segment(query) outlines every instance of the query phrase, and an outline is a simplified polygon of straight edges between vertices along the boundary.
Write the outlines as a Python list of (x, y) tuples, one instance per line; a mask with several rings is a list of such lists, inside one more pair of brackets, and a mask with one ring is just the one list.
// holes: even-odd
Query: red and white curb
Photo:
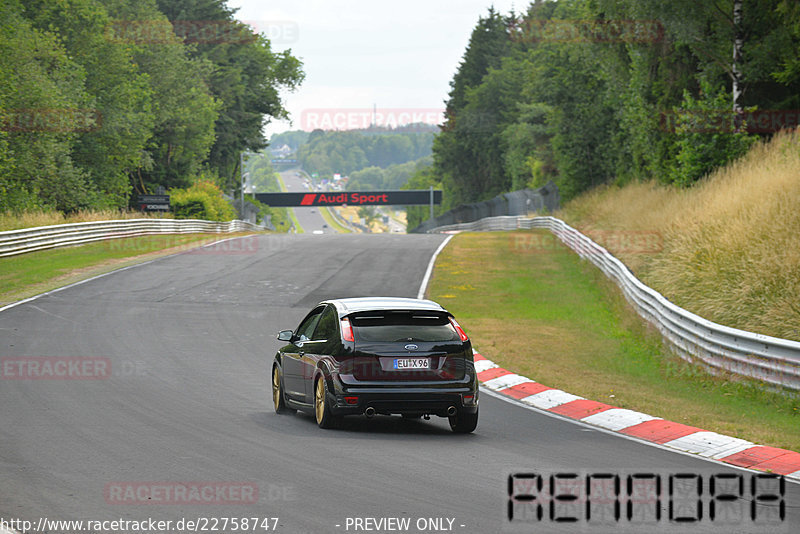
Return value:
[(478, 378), (484, 387), (522, 403), (536, 408), (662, 446), (740, 467), (782, 475), (800, 482), (800, 453), (775, 447), (761, 446), (745, 440), (727, 436), (679, 423), (669, 421), (643, 413), (590, 400), (546, 386), (502, 368), (474, 351), (475, 366)]

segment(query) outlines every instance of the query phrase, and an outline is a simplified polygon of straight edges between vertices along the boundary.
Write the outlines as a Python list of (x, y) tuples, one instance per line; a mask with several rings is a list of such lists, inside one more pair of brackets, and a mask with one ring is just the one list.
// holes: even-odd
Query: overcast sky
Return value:
[(306, 79), (298, 91), (284, 94), (285, 105), (291, 114), (293, 124), (274, 122), (267, 127), (267, 135), (291, 129), (311, 129), (315, 126), (343, 129), (368, 125), (372, 118), (366, 111), (378, 106), (379, 122), (390, 123), (411, 117), (431, 122), (430, 117), (440, 114), (449, 89), (449, 83), (463, 55), (471, 33), (479, 17), (486, 14), (490, 5), (503, 14), (524, 9), (528, 2), (505, 0), (406, 0), (400, 3), (381, 0), (228, 0), (228, 6), (240, 8), (236, 16), (271, 38), (275, 50), (291, 49), (293, 54), (303, 61)]

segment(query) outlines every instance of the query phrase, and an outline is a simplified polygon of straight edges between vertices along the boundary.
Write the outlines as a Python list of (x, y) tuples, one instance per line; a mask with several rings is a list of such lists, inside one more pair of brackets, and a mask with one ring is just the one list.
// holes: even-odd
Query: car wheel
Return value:
[(282, 382), (280, 372), (278, 365), (273, 366), (272, 381), (272, 390), (274, 409), (277, 414), (288, 414), (293, 413), (297, 410), (295, 410), (286, 406), (285, 401)]
[(315, 387), (315, 415), (316, 421), (319, 427), (325, 429), (336, 427), (339, 422), (339, 418), (333, 415), (328, 400), (326, 381), (323, 377), (319, 377), (316, 382)]
[(474, 431), (477, 426), (478, 418), (478, 410), (474, 414), (466, 412), (462, 412), (458, 413), (454, 416), (449, 417), (449, 420), (451, 428), (454, 433), (470, 433)]

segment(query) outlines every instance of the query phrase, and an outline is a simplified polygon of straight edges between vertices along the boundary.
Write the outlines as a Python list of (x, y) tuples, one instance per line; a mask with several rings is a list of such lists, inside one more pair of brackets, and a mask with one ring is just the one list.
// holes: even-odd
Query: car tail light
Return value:
[(357, 405), (358, 403), (358, 397), (356, 396), (345, 396), (344, 399), (347, 405)]
[(462, 394), (462, 401), (464, 405), (471, 405), (475, 403), (475, 395), (471, 394)]
[(450, 322), (455, 329), (459, 335), (462, 342), (466, 342), (470, 339), (461, 327), (453, 317), (449, 317)]
[(354, 337), (352, 327), (349, 318), (343, 318), (341, 321), (342, 333), (344, 341), (354, 342)]

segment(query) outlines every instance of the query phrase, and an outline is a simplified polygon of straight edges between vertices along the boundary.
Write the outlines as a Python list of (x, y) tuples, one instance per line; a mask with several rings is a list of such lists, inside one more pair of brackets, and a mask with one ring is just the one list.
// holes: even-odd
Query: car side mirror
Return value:
[(292, 341), (293, 335), (293, 331), (291, 330), (283, 330), (278, 333), (277, 338), (278, 340), (288, 342)]

